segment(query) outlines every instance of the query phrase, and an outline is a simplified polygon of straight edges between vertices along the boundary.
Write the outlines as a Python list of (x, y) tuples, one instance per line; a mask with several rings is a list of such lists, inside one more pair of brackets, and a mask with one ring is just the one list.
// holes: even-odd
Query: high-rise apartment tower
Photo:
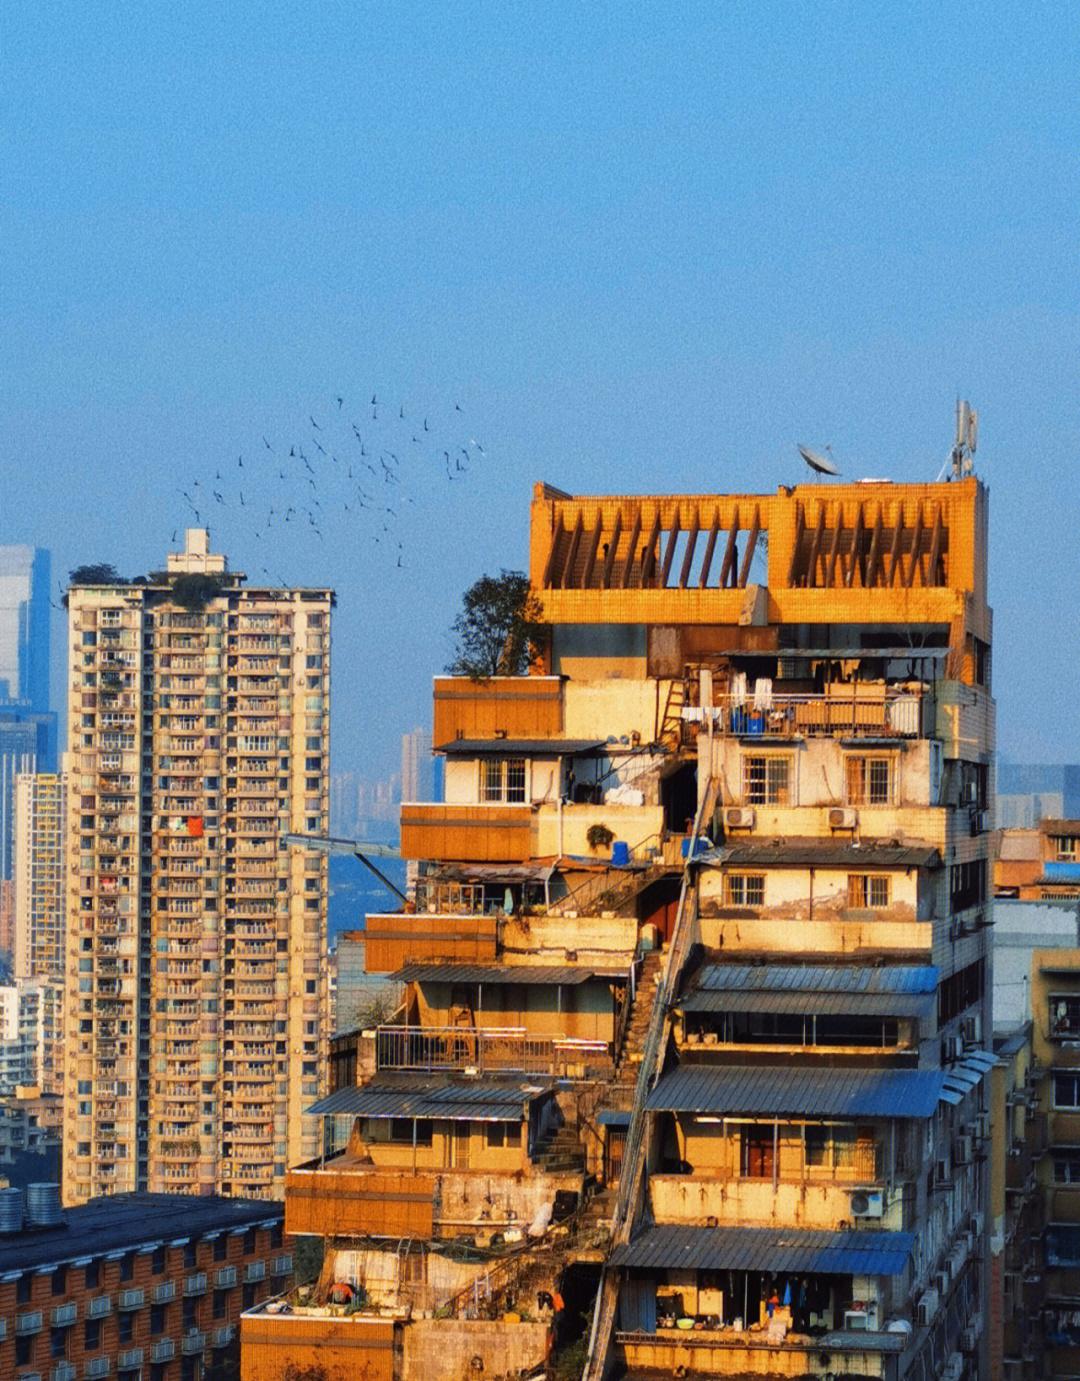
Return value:
[(74, 1204), (98, 1194), (139, 1190), (274, 1197), (281, 1194), (286, 1165), (314, 1154), (317, 1146), (300, 1111), (321, 1088), (328, 1012), (324, 970), (327, 888), (325, 858), (285, 843), (285, 833), (326, 833), (328, 820), (330, 590), (251, 587), (209, 548), (206, 529), (189, 529), (183, 550), (144, 583), (74, 584), (69, 593), (68, 966), (64, 1160), (65, 1199)]
[(15, 899), (14, 971), (16, 978), (61, 977), (64, 970), (65, 901), (63, 856), (66, 807), (66, 779), (60, 774), (21, 773), (16, 781)]

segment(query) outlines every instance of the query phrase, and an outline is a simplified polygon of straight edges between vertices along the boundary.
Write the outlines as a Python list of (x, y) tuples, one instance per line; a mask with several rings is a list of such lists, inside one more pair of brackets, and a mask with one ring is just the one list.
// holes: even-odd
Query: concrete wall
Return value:
[[(544, 1363), (547, 1350), (548, 1324), (539, 1322), (524, 1322), (509, 1326), (498, 1320), (415, 1320), (405, 1329), (401, 1381), (460, 1381), (471, 1376), (483, 1377), (485, 1381), (513, 1378)], [(478, 1367), (473, 1358), (480, 1358)]]
[(993, 928), (993, 1018), (995, 1031), (1008, 1031), (1032, 1019), (1030, 991), (1032, 954), (1038, 948), (1073, 948), (1080, 944), (1080, 902), (1031, 902), (998, 898), (992, 902)]
[[(561, 1036), (582, 1039), (611, 1041), (614, 1035), (614, 1006), (611, 988), (606, 983), (588, 982), (574, 986), (527, 984), (502, 984), (470, 985), (473, 1002), (473, 1017), (477, 1027), (526, 1027), (530, 1036), (541, 1037)], [(415, 984), (421, 1024), (425, 1026), (453, 1026), (451, 999), (454, 991), (449, 983)]]
[[(789, 806), (836, 806), (846, 804), (846, 759), (857, 756), (887, 757), (894, 763), (893, 804), (859, 807), (862, 832), (883, 837), (896, 831), (889, 818), (904, 808), (924, 808), (936, 803), (931, 800), (931, 748), (929, 740), (903, 740), (894, 747), (869, 746), (862, 748), (846, 747), (830, 737), (810, 737), (779, 746), (772, 743), (758, 745), (727, 736), (714, 739), (714, 767), (722, 785), (724, 804), (743, 804), (743, 761), (746, 757), (766, 755), (789, 758)], [(781, 807), (759, 806), (759, 814), (764, 820)], [(771, 829), (759, 824), (762, 833), (799, 833), (795, 830)], [(909, 827), (909, 838), (929, 838)]]

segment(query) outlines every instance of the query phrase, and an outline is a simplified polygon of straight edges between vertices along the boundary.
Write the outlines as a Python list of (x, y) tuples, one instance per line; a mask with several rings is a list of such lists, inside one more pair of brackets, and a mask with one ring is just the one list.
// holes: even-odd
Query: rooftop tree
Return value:
[(460, 613), (453, 624), (457, 645), (454, 659), (447, 669), (451, 674), (467, 676), (477, 680), (495, 676), (524, 675), (537, 659), (543, 629), (541, 604), (531, 589), (527, 575), (521, 572), (502, 570), (498, 576), (484, 575), (465, 592)]

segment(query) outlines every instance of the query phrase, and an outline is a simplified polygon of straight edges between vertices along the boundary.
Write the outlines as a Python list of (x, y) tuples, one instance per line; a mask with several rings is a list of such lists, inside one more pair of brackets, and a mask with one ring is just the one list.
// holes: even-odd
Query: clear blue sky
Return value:
[[(59, 573), (84, 560), (108, 560), (129, 573), (159, 565), (173, 530), (191, 519), (179, 490), (222, 474), (232, 487), (210, 524), (237, 567), (274, 574), (337, 587), (335, 763), (377, 774), (396, 766), (398, 733), (430, 717), (430, 678), (449, 658), (448, 630), (461, 590), (484, 570), (525, 565), (529, 487), (539, 477), (574, 491), (773, 489), (800, 476), (792, 441), (829, 442), (850, 472), (919, 480), (935, 476), (949, 442), (958, 388), (983, 414), (979, 467), (991, 486), (1000, 746), (1013, 757), (1080, 759), (1078, 491), (1078, 9), (1069, 5), (787, 4), (122, 4), (79, 4), (7, 7), (0, 29), (4, 105), (0, 539), (50, 545)], [(322, 455), (323, 540), (305, 519), (256, 539), (237, 505), (237, 455), (247, 457), (250, 508), (278, 503), (269, 466), (320, 419), (345, 459), (351, 420), (388, 430), (409, 405), (395, 449), (407, 477), (386, 534), (368, 512), (344, 514)], [(474, 437), (486, 448), (448, 482), (440, 447)], [(374, 392), (388, 401), (376, 425), (363, 408)], [(411, 441), (418, 417), (431, 414), (431, 435)]]

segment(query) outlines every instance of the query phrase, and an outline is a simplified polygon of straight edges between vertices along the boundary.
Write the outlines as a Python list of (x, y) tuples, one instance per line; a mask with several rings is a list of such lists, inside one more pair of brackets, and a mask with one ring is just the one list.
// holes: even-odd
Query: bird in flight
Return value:
[(313, 428), (317, 430), (322, 430), (319, 423), (317, 423), (312, 415), (309, 415), (309, 420)]

